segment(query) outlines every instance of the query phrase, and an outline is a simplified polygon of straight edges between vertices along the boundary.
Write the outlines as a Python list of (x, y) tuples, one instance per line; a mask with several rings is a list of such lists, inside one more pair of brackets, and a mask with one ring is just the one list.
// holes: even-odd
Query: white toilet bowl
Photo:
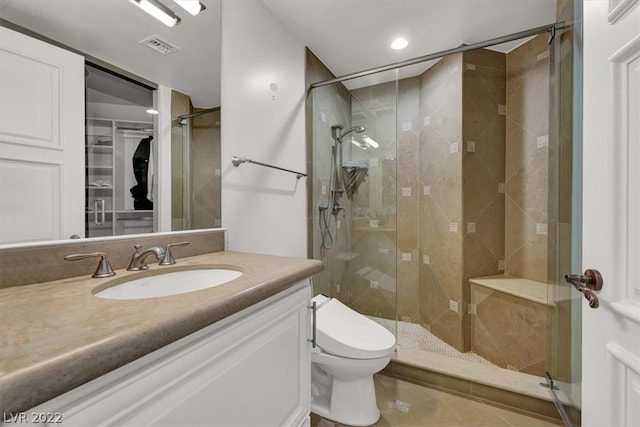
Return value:
[(346, 306), (336, 299), (330, 299), (323, 295), (318, 295), (312, 299), (317, 305), (316, 320), (316, 350), (312, 353), (311, 392), (311, 411), (323, 417), (344, 424), (356, 426), (371, 425), (378, 420), (380, 414), (376, 404), (375, 390), (373, 382), (373, 375), (383, 369), (388, 363), (395, 348), (395, 337), (386, 329), (380, 325)]

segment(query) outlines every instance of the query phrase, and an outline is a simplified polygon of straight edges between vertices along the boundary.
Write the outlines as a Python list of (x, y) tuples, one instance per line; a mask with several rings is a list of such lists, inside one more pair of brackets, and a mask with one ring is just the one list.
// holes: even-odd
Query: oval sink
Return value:
[(181, 294), (214, 287), (228, 282), (242, 275), (242, 271), (220, 268), (213, 269), (197, 269), (172, 272), (154, 275), (132, 280), (107, 288), (95, 294), (98, 297), (108, 299), (126, 300), (150, 298), (168, 296)]

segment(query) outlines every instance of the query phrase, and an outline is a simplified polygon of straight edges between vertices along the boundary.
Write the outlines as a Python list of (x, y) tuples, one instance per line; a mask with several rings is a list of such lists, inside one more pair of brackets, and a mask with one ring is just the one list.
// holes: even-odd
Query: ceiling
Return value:
[[(413, 58), (459, 46), (478, 42), (555, 22), (556, 0), (261, 0), (294, 37), (307, 45), (337, 76)], [(153, 82), (165, 85), (190, 95), (194, 106), (205, 108), (220, 105), (220, 0), (200, 0), (208, 9), (194, 18), (170, 0), (161, 0), (183, 19), (175, 28), (166, 27), (126, 0), (0, 0), (0, 17)], [(181, 49), (168, 55), (162, 55), (138, 42), (156, 34)], [(409, 46), (401, 51), (393, 51), (388, 45), (399, 35), (409, 40)], [(406, 70), (406, 74), (415, 74), (430, 64)], [(495, 48), (504, 51), (513, 48), (513, 43)]]
[[(171, 0), (161, 0), (164, 4), (174, 11), (183, 21), (173, 28), (165, 26), (127, 0), (0, 0), (0, 17), (84, 53), (155, 83), (166, 85), (191, 96), (194, 106), (206, 108), (220, 106), (220, 0), (199, 0), (207, 7), (202, 13), (194, 17), (185, 12)], [(156, 35), (181, 49), (167, 55), (163, 55), (139, 43), (152, 35)]]
[[(262, 0), (279, 20), (300, 40), (314, 52), (335, 75), (339, 76), (411, 59), (457, 47), (463, 44), (471, 44), (553, 23), (556, 19), (556, 0)], [(367, 86), (396, 77), (394, 73), (389, 73), (351, 82), (352, 87)], [(436, 61), (407, 68), (399, 72), (399, 77), (403, 78), (421, 73)], [(403, 37), (409, 41), (409, 45), (401, 51), (392, 50), (389, 45), (396, 37)], [(508, 51), (520, 43), (508, 43), (493, 48), (503, 52)]]

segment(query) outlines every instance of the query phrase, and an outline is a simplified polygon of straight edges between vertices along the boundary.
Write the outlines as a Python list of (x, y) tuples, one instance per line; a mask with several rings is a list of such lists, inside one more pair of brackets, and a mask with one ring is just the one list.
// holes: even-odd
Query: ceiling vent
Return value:
[(181, 49), (179, 47), (163, 39), (157, 35), (154, 35), (139, 42), (139, 43), (148, 47), (158, 52), (163, 55), (167, 55), (175, 52)]

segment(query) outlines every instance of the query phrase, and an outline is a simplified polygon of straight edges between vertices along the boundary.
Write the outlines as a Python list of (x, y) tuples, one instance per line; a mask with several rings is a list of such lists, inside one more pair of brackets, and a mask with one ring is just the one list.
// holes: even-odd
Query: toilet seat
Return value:
[(395, 348), (396, 342), (394, 335), (382, 326), (348, 307), (336, 299), (330, 299), (323, 295), (318, 295), (311, 300), (317, 303), (316, 328), (316, 342), (319, 347), (326, 352), (337, 356), (356, 359), (369, 359), (378, 358), (390, 355)]

